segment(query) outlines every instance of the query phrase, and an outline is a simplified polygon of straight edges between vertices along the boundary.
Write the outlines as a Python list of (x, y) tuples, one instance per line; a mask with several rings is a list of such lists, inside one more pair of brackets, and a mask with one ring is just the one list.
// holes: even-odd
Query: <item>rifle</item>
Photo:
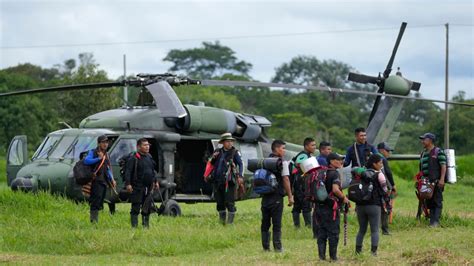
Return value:
[(348, 245), (347, 244), (347, 218), (350, 206), (350, 203), (345, 203), (343, 207), (344, 219), (344, 246)]

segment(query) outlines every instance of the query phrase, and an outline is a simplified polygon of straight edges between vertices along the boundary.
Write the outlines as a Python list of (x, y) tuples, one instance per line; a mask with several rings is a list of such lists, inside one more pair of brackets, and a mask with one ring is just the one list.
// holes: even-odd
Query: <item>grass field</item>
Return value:
[[(117, 214), (112, 216), (105, 212), (101, 213), (99, 225), (93, 226), (88, 222), (88, 205), (75, 203), (43, 192), (36, 195), (12, 192), (3, 181), (0, 185), (0, 263), (23, 264), (215, 264), (311, 264), (320, 263), (317, 258), (316, 243), (311, 237), (311, 230), (306, 228), (297, 230), (292, 227), (290, 208), (285, 207), (283, 226), (283, 239), (284, 253), (264, 253), (261, 249), (259, 199), (237, 202), (238, 211), (234, 226), (223, 226), (218, 223), (214, 204), (181, 205), (184, 215), (177, 218), (153, 216), (150, 230), (131, 230), (129, 223), (129, 204), (119, 205)], [(392, 236), (381, 236), (378, 257), (369, 256), (370, 238), (366, 236), (363, 256), (355, 256), (353, 252), (357, 225), (353, 207), (349, 216), (348, 245), (343, 247), (342, 222), (339, 249), (339, 264), (472, 264), (474, 260), (474, 206), (472, 202), (474, 195), (472, 180), (474, 171), (454, 185), (448, 185), (445, 191), (445, 206), (442, 219), (442, 228), (429, 228), (426, 221), (419, 222), (414, 219), (417, 205), (412, 181), (396, 178), (400, 196), (396, 199), (394, 221), (391, 226)], [(1, 174), (4, 181), (4, 170)]]

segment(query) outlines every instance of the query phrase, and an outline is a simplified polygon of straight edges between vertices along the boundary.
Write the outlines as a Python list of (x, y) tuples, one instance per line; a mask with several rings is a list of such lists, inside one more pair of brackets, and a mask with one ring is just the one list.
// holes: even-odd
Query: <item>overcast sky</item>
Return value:
[[(394, 44), (401, 22), (406, 21), (408, 25), (398, 51), (393, 67), (400, 67), (405, 77), (422, 83), (421, 91), (423, 96), (429, 98), (444, 99), (445, 47), (445, 23), (450, 23), (450, 68), (449, 83), (451, 97), (459, 90), (465, 91), (468, 98), (474, 98), (474, 54), (473, 1), (356, 1), (262, 1), (99, 1), (1, 1), (0, 24), (1, 30), (0, 69), (27, 62), (44, 67), (51, 67), (83, 52), (92, 52), (96, 60), (111, 78), (116, 78), (123, 73), (123, 54), (127, 54), (127, 73), (164, 73), (171, 65), (162, 61), (169, 49), (184, 49), (198, 47), (204, 41), (220, 40), (222, 44), (231, 47), (236, 53), (237, 57), (254, 64), (250, 76), (261, 81), (269, 81), (274, 74), (275, 68), (299, 55), (315, 56), (321, 59), (333, 59), (347, 63), (361, 72), (370, 75), (376, 75), (385, 68)], [(133, 44), (98, 45), (121, 42), (150, 42)], [(51, 46), (37, 49), (31, 46)]]

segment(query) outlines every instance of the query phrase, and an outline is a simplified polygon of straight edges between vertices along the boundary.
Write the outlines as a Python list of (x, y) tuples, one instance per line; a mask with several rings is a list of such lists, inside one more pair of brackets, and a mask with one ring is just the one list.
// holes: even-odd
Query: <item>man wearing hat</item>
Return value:
[[(332, 195), (324, 202), (317, 202), (315, 208), (315, 218), (317, 219), (318, 227), (317, 238), (318, 252), (320, 260), (326, 260), (326, 245), (329, 244), (329, 254), (332, 261), (337, 261), (337, 248), (339, 239), (340, 227), (340, 206), (349, 202), (348, 198), (343, 194), (342, 189), (341, 180), (337, 169), (343, 167), (343, 157), (336, 153), (330, 153), (327, 157), (328, 169), (326, 173), (325, 185), (328, 195)], [(337, 208), (334, 207), (336, 203)]]
[(94, 172), (96, 173), (92, 180), (91, 187), (91, 191), (89, 199), (90, 209), (90, 219), (91, 223), (98, 223), (98, 212), (103, 209), (103, 203), (105, 198), (107, 185), (114, 188), (116, 185), (112, 172), (109, 157), (107, 150), (109, 143), (108, 139), (106, 135), (102, 135), (97, 138), (98, 145), (96, 149), (93, 149), (88, 152), (87, 156), (84, 160), (85, 165), (93, 166)]
[[(214, 186), (214, 195), (217, 205), (216, 207), (218, 212), (221, 223), (226, 224), (232, 224), (234, 220), (236, 210), (235, 203), (235, 199), (236, 187), (243, 184), (243, 180), (242, 176), (243, 170), (243, 166), (240, 153), (233, 145), (235, 139), (233, 138), (231, 133), (225, 133), (221, 135), (219, 142), (223, 147), (216, 149), (210, 159), (210, 163), (214, 166), (214, 168), (211, 174), (212, 182)], [(209, 181), (209, 177), (205, 175), (205, 182)]]
[(432, 198), (425, 201), (430, 211), (430, 226), (435, 227), (439, 226), (439, 221), (442, 209), (443, 194), (446, 174), (446, 163), (447, 159), (443, 150), (435, 145), (436, 136), (432, 133), (425, 133), (419, 137), (424, 148), (424, 149), (420, 157), (420, 169), (423, 173), (423, 178), (428, 178), (429, 182), (436, 184)]
[[(383, 166), (382, 171), (387, 179), (388, 181), (387, 185), (389, 190), (391, 194), (396, 193), (396, 189), (393, 177), (393, 175), (388, 163), (388, 159), (390, 155), (393, 150), (394, 149), (389, 146), (389, 144), (385, 142), (382, 142), (377, 145), (378, 152), (377, 154), (382, 158)], [(381, 215), (382, 233), (385, 235), (390, 235), (388, 224), (389, 213), (387, 209), (387, 212), (383, 206), (382, 207)]]

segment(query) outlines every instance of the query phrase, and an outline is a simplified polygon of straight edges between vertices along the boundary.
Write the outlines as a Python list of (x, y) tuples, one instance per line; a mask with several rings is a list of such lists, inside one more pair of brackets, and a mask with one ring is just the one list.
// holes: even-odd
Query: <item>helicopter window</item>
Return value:
[(73, 143), (73, 144), (69, 149), (64, 156), (66, 158), (79, 158), (79, 155), (83, 152), (91, 149), (94, 148), (96, 136), (79, 136)]
[(22, 165), (23, 163), (23, 151), (22, 146), (20, 140), (16, 139), (12, 144), (8, 158), (8, 164), (11, 165)]
[(66, 151), (68, 147), (70, 147), (76, 136), (64, 136), (56, 147), (50, 155), (49, 157), (52, 158), (59, 158), (63, 156)]
[(258, 158), (257, 144), (240, 143), (240, 151), (242, 159), (243, 167), (245, 172), (249, 172), (247, 168), (248, 159), (254, 159)]
[(47, 137), (39, 147), (35, 153), (32, 159), (33, 160), (37, 159), (46, 158), (48, 154), (57, 142), (57, 141), (62, 137), (57, 135), (53, 135), (48, 137)]
[(134, 139), (120, 139), (110, 154), (110, 159), (112, 164), (118, 164), (118, 160), (123, 156), (132, 152), (136, 151), (136, 145), (137, 141)]

